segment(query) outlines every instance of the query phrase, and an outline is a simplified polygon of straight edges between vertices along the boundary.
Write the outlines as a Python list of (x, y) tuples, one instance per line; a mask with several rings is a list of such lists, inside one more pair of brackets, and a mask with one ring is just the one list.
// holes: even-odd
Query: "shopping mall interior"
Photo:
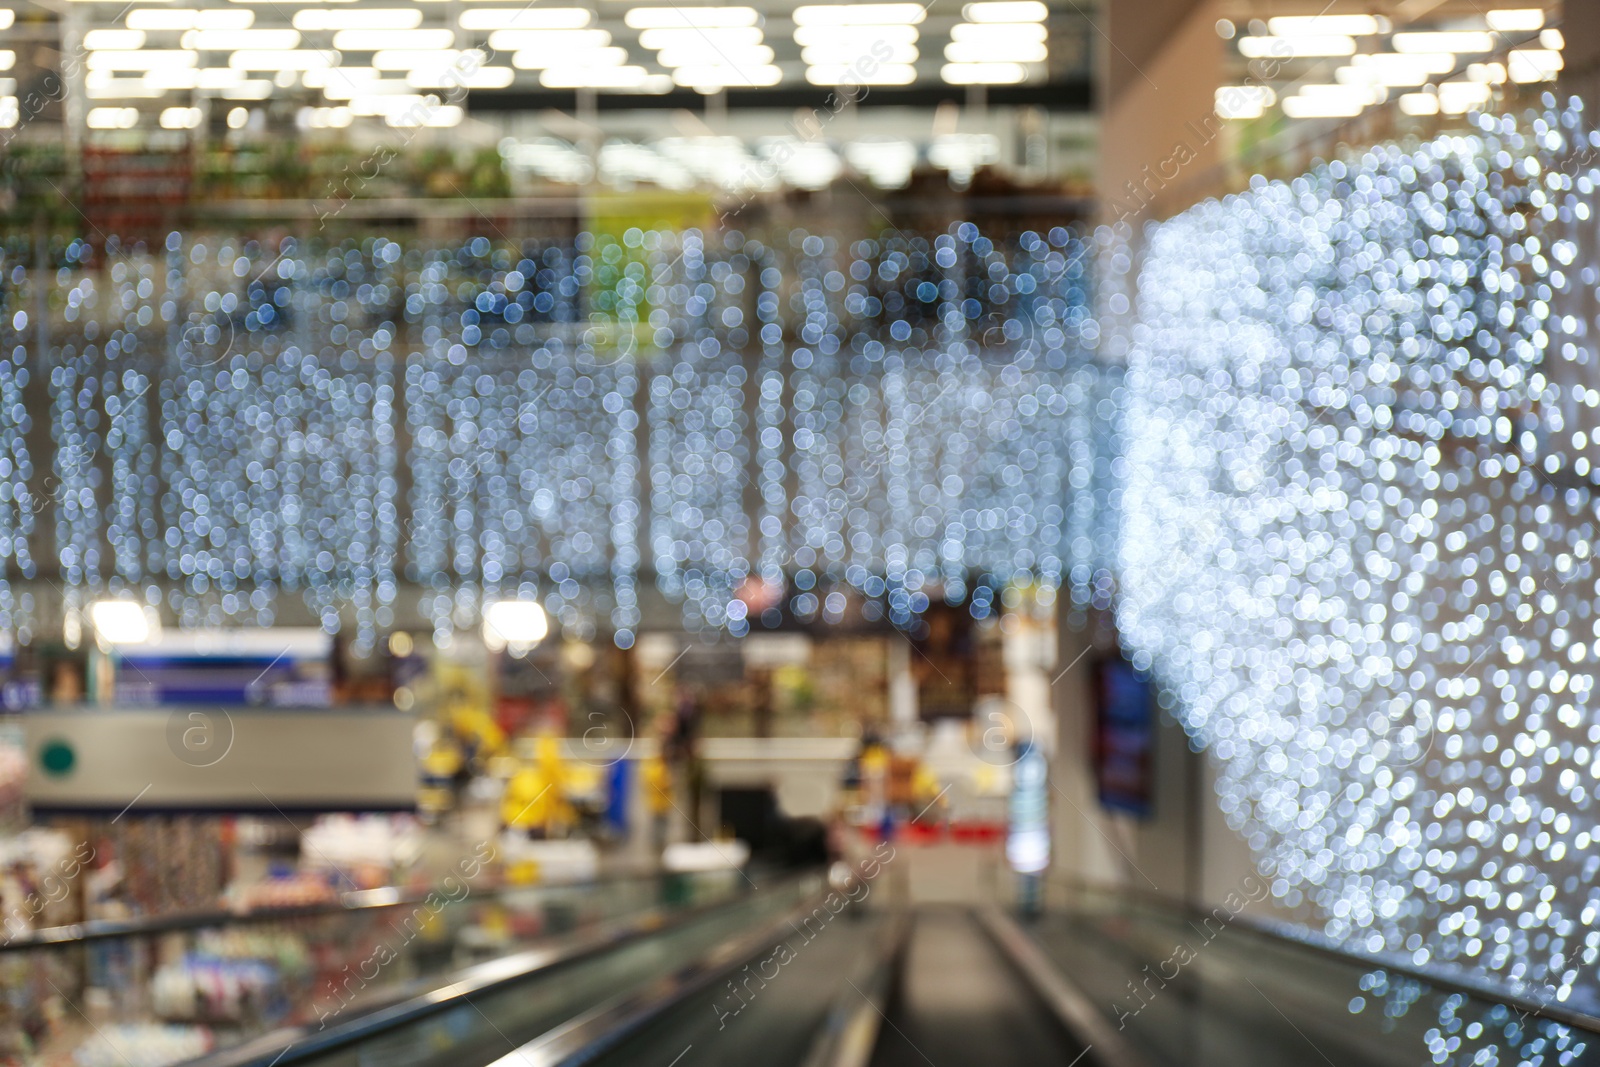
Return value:
[(1600, 398), (1600, 3), (1589, 0), (557, 0), (0, 0), (0, 1067), (989, 1067), (1417, 1067), (1600, 1064)]

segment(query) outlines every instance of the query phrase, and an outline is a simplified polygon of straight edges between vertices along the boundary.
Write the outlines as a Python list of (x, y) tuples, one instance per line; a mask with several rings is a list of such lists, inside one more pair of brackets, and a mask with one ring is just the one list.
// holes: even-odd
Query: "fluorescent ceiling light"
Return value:
[(1376, 101), (1374, 91), (1364, 86), (1316, 84), (1300, 86), (1298, 94), (1284, 99), (1282, 106), (1285, 114), (1292, 118), (1352, 117), (1359, 114), (1363, 109)]
[(951, 28), (951, 41), (963, 43), (993, 43), (1007, 46), (1017, 43), (1044, 43), (1047, 38), (1046, 26), (1036, 24), (981, 24), (961, 23)]
[(134, 29), (95, 29), (84, 34), (83, 47), (89, 51), (106, 50), (136, 50), (142, 48), (145, 42), (146, 35), (143, 31)]
[(126, 70), (143, 71), (171, 67), (195, 67), (199, 58), (193, 50), (165, 49), (145, 49), (132, 52), (91, 52), (86, 62), (89, 70)]
[[(869, 54), (873, 45), (881, 43), (893, 47), (898, 45), (913, 44), (918, 40), (919, 32), (916, 27), (908, 25), (874, 26), (865, 32), (857, 28), (833, 26), (811, 26), (797, 27), (792, 37), (800, 47), (827, 47), (839, 43), (847, 43), (858, 50), (859, 54)], [(956, 30), (978, 28), (970, 26), (956, 26)]]
[(386, 49), (374, 52), (371, 65), (374, 69), (385, 71), (411, 71), (415, 70), (444, 71), (452, 68), (464, 74), (479, 68), (487, 57), (482, 52), (475, 50), (460, 51), (448, 49)]
[(540, 84), (548, 88), (605, 88), (628, 89), (642, 87), (651, 76), (644, 67), (631, 65), (604, 67), (577, 66), (553, 67), (543, 70), (540, 75)]
[(1438, 96), (1440, 111), (1449, 114), (1463, 114), (1488, 103), (1492, 95), (1492, 87), (1488, 84), (1456, 81), (1443, 83), (1438, 86)]
[(1439, 114), (1440, 102), (1437, 96), (1427, 93), (1406, 93), (1399, 98), (1399, 106), (1402, 113), (1415, 116), (1427, 116)]
[(701, 30), (659, 29), (644, 30), (640, 35), (641, 47), (658, 50), (676, 47), (700, 47), (736, 48), (762, 45), (764, 33), (758, 28), (716, 28)]
[(1479, 53), (1492, 51), (1495, 46), (1493, 35), (1482, 31), (1434, 31), (1397, 33), (1392, 36), (1392, 44), (1397, 51), (1409, 53), (1424, 52)]
[(837, 4), (800, 6), (793, 11), (793, 18), (797, 26), (822, 25), (842, 25), (921, 24), (927, 11), (920, 3), (869, 3), (864, 4)]
[(221, 90), (219, 95), (224, 99), (247, 100), (265, 100), (272, 96), (274, 85), (271, 80), (247, 80), (238, 85), (225, 88)]
[(249, 28), (253, 23), (255, 16), (253, 12), (244, 10), (149, 9), (138, 9), (128, 13), (125, 23), (130, 29), (150, 31), (179, 31), (197, 29), (225, 29), (236, 30)]
[[(581, 51), (608, 46), (612, 43), (609, 31), (598, 29), (535, 30), (521, 29), (509, 29), (491, 32), (488, 39), (489, 46), (498, 51), (532, 50), (537, 51)], [(575, 63), (578, 57), (570, 56)]]
[(960, 63), (1007, 61), (1019, 63), (1044, 62), (1047, 58), (1047, 49), (1043, 43), (1014, 42), (1010, 44), (999, 44), (953, 41), (945, 47), (945, 58), (951, 62)]
[(1339, 69), (1334, 76), (1342, 84), (1359, 84), (1389, 86), (1418, 86), (1429, 82), (1436, 75), (1448, 73), (1455, 69), (1456, 61), (1453, 55), (1447, 53), (1387, 54), (1360, 54), (1353, 57), (1351, 65)]
[(162, 110), (159, 116), (159, 125), (165, 129), (191, 129), (196, 127), (200, 124), (202, 116), (201, 109), (194, 107), (170, 107)]
[[(851, 65), (869, 57), (879, 64), (905, 64), (915, 62), (919, 54), (915, 45), (906, 43), (890, 46), (859, 41), (841, 41), (832, 44), (802, 48), (801, 59), (810, 66)], [(814, 84), (834, 84), (837, 82), (818, 82), (812, 79)]]
[(458, 88), (481, 89), (497, 89), (511, 86), (516, 73), (508, 67), (483, 67), (471, 72), (443, 70), (413, 70), (406, 77), (407, 84), (418, 89), (451, 89)]
[(580, 8), (521, 9), (520, 10), (470, 9), (461, 13), (460, 24), (464, 30), (503, 30), (574, 29), (588, 26), (591, 21), (591, 12)]
[(88, 71), (85, 76), (85, 88), (88, 98), (98, 100), (154, 99), (163, 95), (166, 90), (152, 86), (142, 77), (118, 77), (114, 71)]
[(422, 25), (422, 12), (414, 8), (384, 8), (343, 10), (318, 8), (308, 8), (295, 12), (291, 23), (296, 29), (306, 31), (333, 31), (349, 29), (411, 29)]
[(503, 648), (509, 645), (532, 646), (545, 638), (549, 632), (548, 618), (542, 606), (534, 600), (505, 600), (489, 604), (485, 609), (483, 617), (484, 640), (492, 648)]
[(1564, 64), (1561, 53), (1553, 50), (1516, 49), (1509, 52), (1507, 58), (1507, 70), (1512, 81), (1520, 83), (1529, 83), (1555, 80), (1558, 72), (1563, 69)]
[(349, 97), (349, 107), (354, 115), (370, 117), (389, 115), (415, 107), (424, 109), (431, 106), (438, 106), (438, 98), (409, 92), (373, 92), (370, 87), (365, 87), (363, 92)]
[[(90, 620), (97, 636), (107, 644), (142, 644), (150, 641), (152, 628), (143, 606), (135, 602), (126, 600), (101, 600), (91, 604), (89, 610)], [(138, 110), (133, 108), (96, 108), (89, 111), (88, 123), (91, 128), (106, 129), (129, 129), (138, 122)]]
[(999, 62), (955, 62), (945, 64), (941, 69), (941, 77), (947, 84), (1013, 84), (1025, 80), (1028, 69), (1019, 63)]
[(284, 51), (260, 50), (242, 50), (234, 52), (229, 59), (229, 66), (237, 70), (264, 71), (296, 71), (317, 70), (337, 66), (340, 58), (339, 53), (331, 50), (300, 49)]
[(1256, 85), (1236, 85), (1219, 87), (1214, 93), (1214, 111), (1218, 117), (1231, 120), (1246, 120), (1258, 118), (1276, 101), (1276, 94), (1268, 87)]
[(628, 56), (626, 49), (619, 47), (604, 47), (567, 50), (552, 50), (540, 49), (518, 50), (512, 54), (511, 65), (518, 69), (535, 70), (553, 68), (571, 68), (578, 63), (599, 68), (621, 66), (627, 64)]
[[(1238, 44), (1240, 53), (1247, 58), (1262, 58), (1291, 59), (1295, 58), (1354, 55), (1356, 48), (1355, 40), (1349, 35), (1300, 35), (1292, 37), (1282, 36), (1248, 36), (1240, 38)], [(1438, 49), (1425, 49), (1432, 52)]]
[(1564, 35), (1560, 29), (1543, 29), (1539, 35), (1539, 43), (1544, 48), (1558, 51), (1564, 49)]
[(0, 29), (6, 29), (11, 27), (15, 21), (15, 11), (12, 9), (0, 9)]
[(0, 128), (12, 128), (16, 126), (20, 118), (20, 110), (18, 98), (12, 94), (0, 98)]
[(635, 8), (628, 11), (623, 18), (626, 26), (635, 29), (746, 27), (759, 25), (759, 16), (755, 9), (748, 7), (675, 7)]
[(148, 86), (165, 90), (222, 89), (236, 87), (245, 83), (246, 73), (242, 70), (227, 68), (158, 68), (144, 74), (144, 83)]
[(772, 63), (775, 56), (773, 49), (764, 45), (733, 47), (701, 46), (677, 46), (661, 50), (657, 57), (659, 63), (666, 67), (680, 67), (704, 64), (733, 67), (762, 66)]
[(1467, 77), (1469, 81), (1487, 84), (1504, 84), (1508, 78), (1508, 71), (1504, 64), (1497, 62), (1470, 64), (1467, 69)]
[(1489, 29), (1500, 32), (1531, 32), (1541, 29), (1545, 23), (1545, 11), (1537, 8), (1507, 9), (1490, 10), (1485, 17)]
[(1016, 23), (1043, 22), (1048, 16), (1048, 7), (1037, 0), (993, 0), (993, 2), (978, 2), (965, 4), (962, 14), (970, 23)]
[(776, 66), (758, 65), (738, 67), (716, 64), (696, 64), (677, 67), (672, 74), (673, 81), (680, 86), (695, 88), (764, 87), (778, 84), (781, 79), (781, 71)]
[(907, 63), (883, 62), (870, 74), (865, 74), (858, 70), (855, 64), (813, 64), (807, 67), (806, 78), (811, 84), (827, 86), (847, 83), (861, 85), (904, 85), (913, 83), (916, 76), (915, 67)]
[[(415, 93), (414, 88), (405, 79), (360, 80), (342, 84), (331, 78), (322, 88), (324, 95), (330, 99), (337, 99), (369, 101), (378, 97), (404, 97), (408, 100), (422, 100), (422, 96)], [(358, 114), (372, 115), (378, 112), (360, 110), (356, 104), (352, 103)]]
[(231, 51), (242, 50), (273, 51), (289, 51), (299, 46), (301, 36), (299, 32), (291, 29), (244, 29), (240, 30), (192, 30), (185, 33), (180, 42), (183, 47), (204, 51)]
[(1310, 16), (1282, 16), (1268, 19), (1267, 26), (1271, 34), (1285, 36), (1318, 35), (1329, 35), (1368, 36), (1387, 32), (1390, 27), (1387, 19), (1371, 15), (1314, 15)]
[(330, 107), (302, 108), (300, 114), (304, 126), (316, 129), (337, 128), (347, 128), (353, 122), (353, 114), (348, 107), (335, 106)]
[(454, 44), (455, 36), (453, 31), (444, 29), (375, 30), (365, 29), (340, 30), (334, 35), (333, 46), (341, 51), (372, 52), (383, 50), (417, 50), (450, 48)]
[(308, 88), (324, 89), (329, 85), (343, 86), (375, 81), (383, 77), (383, 72), (371, 67), (353, 67), (339, 66), (328, 68), (307, 70), (303, 75), (302, 84)]

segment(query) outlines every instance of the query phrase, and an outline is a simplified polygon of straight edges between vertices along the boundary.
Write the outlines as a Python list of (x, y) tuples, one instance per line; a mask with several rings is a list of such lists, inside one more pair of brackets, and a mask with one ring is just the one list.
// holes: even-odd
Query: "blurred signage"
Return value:
[(1152, 806), (1154, 725), (1153, 694), (1150, 681), (1119, 655), (1099, 659), (1095, 672), (1096, 716), (1094, 763), (1099, 801), (1105, 808), (1144, 817), (1150, 816)]

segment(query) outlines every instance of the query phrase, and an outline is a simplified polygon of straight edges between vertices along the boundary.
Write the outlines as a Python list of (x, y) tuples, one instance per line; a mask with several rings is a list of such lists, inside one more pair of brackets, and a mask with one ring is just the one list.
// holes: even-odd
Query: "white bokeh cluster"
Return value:
[(1338, 943), (1536, 993), (1592, 1011), (1600, 1002), (1593, 964), (1600, 952), (1599, 716), (1592, 705), (1600, 642), (1594, 542), (1600, 520), (1592, 464), (1600, 459), (1600, 395), (1593, 336), (1597, 274), (1595, 136), (1582, 112), (1547, 99), (1543, 113), (1478, 120), (1477, 132), (1408, 148), (1376, 148), (1287, 182), (1255, 181), (1247, 193), (1200, 205), (1151, 231), (1138, 285), (1140, 300), (1127, 377), (1119, 622), (1138, 662), (1158, 674), (1187, 730), (1216, 757), (1222, 809), (1275, 877), (1276, 897)]

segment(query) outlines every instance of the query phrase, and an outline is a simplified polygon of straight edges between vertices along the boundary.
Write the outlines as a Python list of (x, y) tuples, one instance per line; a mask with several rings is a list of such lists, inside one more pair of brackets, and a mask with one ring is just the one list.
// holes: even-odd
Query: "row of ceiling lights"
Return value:
[[(1272, 77), (1217, 90), (1216, 113), (1225, 119), (1255, 119), (1278, 102), (1289, 118), (1332, 118), (1358, 116), (1366, 107), (1386, 102), (1392, 89), (1413, 89), (1399, 95), (1400, 110), (1412, 115), (1460, 114), (1487, 104), (1496, 85), (1508, 82), (1529, 83), (1553, 80), (1562, 68), (1563, 39), (1559, 30), (1545, 27), (1545, 11), (1535, 8), (1490, 10), (1479, 17), (1436, 30), (1395, 32), (1388, 19), (1374, 15), (1323, 15), (1282, 17), (1266, 20), (1265, 31), (1237, 38), (1240, 55), (1252, 61), (1250, 71), (1273, 70), (1268, 64), (1292, 60), (1343, 61), (1331, 83), (1296, 82), (1290, 92), (1281, 93), (1267, 83)], [(1389, 51), (1362, 51), (1361, 39), (1388, 38)], [(1224, 19), (1217, 30), (1225, 38), (1235, 37), (1236, 27)], [(1504, 53), (1503, 62), (1491, 57)]]
[[(665, 92), (678, 85), (703, 91), (776, 85), (784, 77), (754, 7), (633, 8), (622, 19), (668, 74), (657, 74), (638, 64), (586, 8), (467, 8), (456, 17), (460, 33), (487, 34), (487, 48), (457, 48), (457, 29), (424, 26), (420, 8), (300, 9), (285, 27), (257, 27), (253, 10), (143, 7), (127, 13), (122, 26), (91, 29), (84, 37), (87, 96), (101, 100), (157, 99), (173, 91), (200, 91), (235, 100), (267, 99), (278, 88), (315, 88), (350, 116), (383, 116), (393, 125), (454, 125), (463, 110), (424, 93), (430, 90), (507, 88), (515, 81), (515, 70), (536, 71), (543, 87)], [(809, 4), (793, 10), (794, 34), (810, 82), (817, 85), (904, 85), (916, 81), (919, 29), (927, 10), (919, 3)], [(1037, 0), (979, 0), (967, 4), (945, 47), (941, 78), (949, 84), (1011, 84), (1034, 77), (1047, 57), (1047, 6)], [(91, 108), (91, 128), (126, 128), (141, 121), (137, 107)], [(170, 107), (159, 112), (162, 127), (190, 128), (202, 121), (198, 108)], [(303, 47), (308, 34), (331, 34), (330, 48)], [(229, 52), (226, 66), (202, 66), (205, 53)], [(362, 64), (343, 65), (348, 53), (371, 56)], [(6, 124), (5, 105), (0, 103), (0, 125)]]

